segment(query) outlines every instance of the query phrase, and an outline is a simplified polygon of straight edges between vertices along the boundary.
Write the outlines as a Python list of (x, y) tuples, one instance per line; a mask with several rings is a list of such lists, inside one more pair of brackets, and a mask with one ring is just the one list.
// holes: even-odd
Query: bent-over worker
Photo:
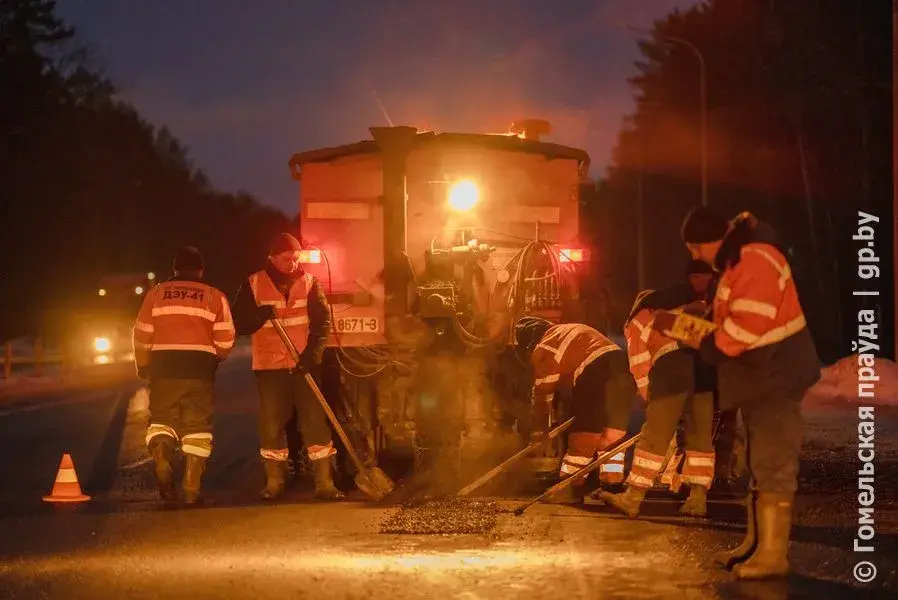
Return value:
[[(559, 386), (573, 386), (571, 412), (575, 419), (568, 436), (568, 447), (560, 469), (560, 477), (566, 478), (592, 461), (594, 457), (622, 440), (626, 435), (632, 402), (637, 390), (628, 367), (627, 355), (617, 344), (589, 326), (575, 323), (554, 325), (545, 319), (523, 316), (516, 324), (515, 332), (518, 345), (529, 352), (534, 378), (532, 402), (532, 423), (537, 438), (544, 434), (549, 424), (554, 395)], [(600, 467), (599, 480), (605, 483), (623, 482), (624, 453), (620, 452)], [(566, 495), (559, 494), (558, 501), (583, 501), (585, 479), (568, 486)]]
[(707, 512), (706, 498), (714, 475), (714, 454), (712, 442), (713, 393), (696, 390), (695, 365), (695, 351), (683, 347), (653, 327), (654, 314), (660, 309), (703, 314), (705, 309), (702, 302), (695, 303), (691, 287), (687, 285), (678, 285), (662, 290), (646, 290), (638, 295), (625, 325), (625, 329), (630, 367), (640, 394), (647, 402), (645, 422), (642, 429), (643, 437), (637, 442), (625, 492), (618, 494), (603, 493), (601, 497), (606, 503), (633, 518), (637, 516), (646, 492), (651, 489), (664, 464), (665, 452), (681, 418), (684, 417), (685, 459), (680, 479), (690, 487), (690, 494), (679, 512), (693, 516), (704, 516)]

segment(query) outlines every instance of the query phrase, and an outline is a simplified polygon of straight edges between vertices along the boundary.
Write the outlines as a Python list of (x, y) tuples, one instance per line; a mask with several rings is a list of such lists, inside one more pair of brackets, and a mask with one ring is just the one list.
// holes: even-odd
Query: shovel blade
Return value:
[(377, 501), (383, 500), (394, 488), (393, 482), (379, 469), (374, 469), (358, 473), (354, 479), (357, 488), (371, 498)]

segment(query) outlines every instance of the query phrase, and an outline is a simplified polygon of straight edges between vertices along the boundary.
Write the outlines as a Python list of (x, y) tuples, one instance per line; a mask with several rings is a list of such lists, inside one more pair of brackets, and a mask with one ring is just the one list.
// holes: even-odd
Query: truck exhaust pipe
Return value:
[(409, 126), (397, 126), (395, 127), (370, 127), (369, 131), (380, 149), (382, 157), (383, 238), (384, 260), (385, 318), (385, 332), (389, 340), (392, 333), (393, 324), (408, 313), (408, 284), (411, 279), (409, 271), (410, 267), (406, 254), (407, 248), (407, 201), (406, 180), (407, 158), (413, 146), (418, 132), (417, 128)]

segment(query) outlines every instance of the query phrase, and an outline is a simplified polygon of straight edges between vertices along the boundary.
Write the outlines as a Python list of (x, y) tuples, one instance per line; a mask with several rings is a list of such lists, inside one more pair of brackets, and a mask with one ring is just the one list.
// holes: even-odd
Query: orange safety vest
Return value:
[(223, 361), (234, 347), (235, 331), (228, 300), (221, 291), (203, 282), (183, 279), (173, 279), (156, 285), (145, 297), (132, 330), (132, 340), (136, 364), (141, 367), (149, 365), (151, 352), (163, 352), (170, 351), (206, 353)]
[[(630, 370), (635, 380), (640, 395), (644, 399), (648, 400), (649, 375), (656, 362), (663, 356), (679, 349), (678, 343), (653, 328), (654, 317), (652, 310), (642, 309), (627, 323), (624, 330), (626, 339)], [(678, 312), (682, 309), (676, 309), (668, 312)]]
[(726, 268), (721, 276), (713, 303), (714, 320), (718, 327), (715, 333), (715, 343), (720, 351), (731, 357), (736, 357), (746, 351), (778, 343), (803, 330), (807, 326), (788, 262), (779, 250), (767, 243), (753, 242), (742, 246), (740, 262), (735, 266)]
[[(306, 347), (309, 333), (309, 322), (307, 308), (307, 299), (315, 280), (313, 276), (307, 273), (296, 279), (290, 288), (286, 299), (265, 271), (261, 270), (250, 275), (249, 283), (257, 305), (269, 305), (274, 307), (278, 318), (299, 353)], [(265, 370), (290, 369), (296, 366), (282, 340), (271, 322), (267, 321), (259, 330), (252, 335), (252, 370)]]
[(531, 358), (534, 374), (534, 394), (546, 397), (552, 395), (561, 381), (574, 384), (586, 367), (600, 356), (612, 351), (621, 350), (619, 346), (596, 330), (586, 325), (574, 323), (551, 326), (546, 332), (532, 353)]

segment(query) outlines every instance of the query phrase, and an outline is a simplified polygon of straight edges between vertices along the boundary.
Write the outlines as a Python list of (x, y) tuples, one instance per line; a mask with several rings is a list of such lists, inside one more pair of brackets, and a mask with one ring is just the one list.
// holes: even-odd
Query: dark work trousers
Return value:
[(735, 454), (742, 441), (739, 431), (738, 416), (738, 409), (719, 410), (719, 424), (715, 444), (716, 460), (715, 473), (719, 478), (728, 479), (738, 476), (734, 471), (737, 458)]
[(741, 408), (747, 433), (747, 445), (748, 465), (752, 478), (753, 489), (758, 492), (783, 494), (794, 493), (797, 489), (800, 453), (803, 437), (803, 419), (801, 413), (801, 404), (802, 394), (791, 393), (766, 398), (756, 403), (742, 405)]
[(149, 424), (157, 424), (169, 426), (182, 438), (190, 434), (211, 433), (214, 398), (214, 382), (200, 379), (153, 379), (149, 385)]
[(297, 415), (298, 427), (302, 441), (306, 448), (313, 446), (325, 446), (331, 443), (331, 433), (327, 423), (326, 416), (300, 371), (291, 372), (287, 370), (255, 370), (255, 374), (260, 400), (259, 426), (261, 447), (266, 450), (287, 450), (286, 427), (294, 407)]
[(650, 395), (646, 409), (645, 422), (642, 429), (643, 436), (637, 446), (654, 455), (665, 455), (682, 416), (684, 423), (685, 448), (690, 451), (708, 453), (713, 452), (712, 436), (713, 414), (713, 396), (711, 392), (682, 392), (677, 394), (657, 395)]
[(212, 449), (212, 420), (214, 401), (214, 385), (212, 381), (201, 379), (152, 379), (149, 385), (149, 406), (150, 416), (146, 436), (147, 443), (157, 436), (166, 436), (181, 440), (181, 452), (206, 458), (210, 456)]
[(570, 429), (571, 433), (585, 432), (601, 434), (605, 428), (627, 431), (633, 399), (638, 391), (629, 369), (627, 354), (622, 351), (612, 351), (598, 358), (586, 366), (574, 385), (571, 403), (571, 413), (576, 418)]

